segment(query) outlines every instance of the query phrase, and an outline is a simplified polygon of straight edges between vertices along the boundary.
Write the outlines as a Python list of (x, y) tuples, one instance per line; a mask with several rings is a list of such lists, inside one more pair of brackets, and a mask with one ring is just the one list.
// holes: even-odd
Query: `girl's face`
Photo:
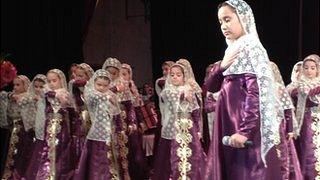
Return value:
[(60, 77), (58, 76), (59, 75), (53, 72), (49, 72), (47, 75), (47, 79), (49, 88), (53, 90), (59, 89), (62, 88), (61, 81)]
[(183, 72), (181, 68), (177, 66), (173, 67), (172, 67), (170, 71), (170, 75), (172, 80), (172, 84), (176, 86), (180, 86), (184, 84), (184, 76)]
[(126, 81), (130, 81), (131, 79), (129, 71), (127, 68), (121, 68), (120, 72), (120, 76)]
[(227, 39), (232, 41), (237, 39), (245, 34), (245, 33), (237, 15), (234, 9), (231, 7), (227, 5), (223, 5), (218, 11), (218, 17), (221, 28), (221, 30), (223, 34), (226, 38)]
[(97, 77), (95, 80), (94, 85), (95, 90), (100, 91), (98, 92), (104, 93), (108, 91), (109, 87), (109, 85), (110, 81), (107, 79), (101, 77)]
[(118, 78), (119, 76), (119, 70), (117, 68), (113, 67), (107, 67), (106, 70), (110, 73), (112, 81), (113, 80), (114, 80)]
[(35, 80), (33, 84), (35, 92), (36, 95), (40, 95), (43, 88), (44, 88), (44, 84), (45, 84), (43, 81), (39, 80)]
[(17, 94), (19, 94), (25, 92), (24, 85), (23, 81), (21, 79), (17, 78), (15, 78), (13, 82), (13, 92)]
[(311, 79), (315, 78), (317, 75), (317, 67), (315, 62), (311, 60), (308, 60), (304, 62), (303, 67), (303, 74), (307, 77)]
[(169, 74), (170, 69), (169, 65), (166, 65), (166, 64), (162, 66), (163, 76), (167, 77), (166, 76)]
[(76, 68), (75, 73), (75, 78), (78, 79), (83, 79), (88, 81), (90, 79), (87, 75), (84, 69), (80, 68)]

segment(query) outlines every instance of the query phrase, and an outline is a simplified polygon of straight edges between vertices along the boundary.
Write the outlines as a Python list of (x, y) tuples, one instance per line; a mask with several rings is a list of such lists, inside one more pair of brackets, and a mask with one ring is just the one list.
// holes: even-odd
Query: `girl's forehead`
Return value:
[(51, 78), (56, 77), (58, 78), (60, 76), (56, 73), (54, 72), (50, 72), (46, 75)]
[(304, 65), (312, 66), (316, 66), (316, 62), (314, 60), (310, 59), (306, 60), (303, 64)]
[(234, 13), (235, 15), (235, 12), (230, 6), (226, 5), (227, 6), (222, 6), (218, 11), (218, 16), (221, 18), (225, 17), (229, 17), (233, 15)]
[(16, 84), (23, 84), (23, 81), (21, 79), (15, 78), (17, 79), (14, 79), (13, 83)]

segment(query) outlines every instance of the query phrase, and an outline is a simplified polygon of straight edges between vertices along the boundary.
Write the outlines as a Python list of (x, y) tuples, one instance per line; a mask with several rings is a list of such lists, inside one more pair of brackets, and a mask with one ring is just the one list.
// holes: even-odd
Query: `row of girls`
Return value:
[[(153, 179), (216, 179), (220, 180), (227, 179), (248, 179), (311, 180), (320, 178), (320, 153), (320, 116), (319, 98), (320, 90), (320, 59), (318, 55), (312, 54), (296, 64), (293, 68), (291, 78), (292, 82), (286, 87), (278, 67), (272, 60), (267, 63), (272, 74), (275, 91), (276, 102), (273, 106), (279, 109), (275, 115), (280, 124), (271, 124), (278, 133), (278, 136), (272, 138), (278, 142), (267, 152), (263, 160), (261, 154), (261, 136), (259, 130), (253, 130), (261, 125), (252, 123), (257, 120), (259, 110), (250, 103), (259, 103), (252, 100), (247, 104), (247, 97), (251, 90), (259, 91), (257, 87), (253, 87), (252, 78), (250, 74), (240, 75), (233, 75), (223, 83), (234, 83), (232, 88), (242, 88), (238, 91), (233, 91), (230, 95), (218, 85), (215, 73), (221, 64), (221, 60), (207, 67), (205, 82), (201, 90), (195, 81), (190, 64), (187, 60), (181, 59), (176, 62), (170, 61), (163, 62), (163, 76), (156, 81), (156, 91), (159, 96), (159, 105), (162, 116), (162, 128), (157, 152)], [(223, 136), (231, 135), (236, 132), (246, 134), (249, 144), (245, 145), (240, 143), (232, 145), (231, 142), (222, 142)], [(236, 119), (249, 118), (235, 111), (240, 111), (243, 105), (239, 105), (236, 99), (244, 99), (245, 106), (253, 106), (243, 110), (251, 113), (252, 121), (248, 124), (235, 124)], [(204, 137), (208, 133), (210, 149), (205, 148)], [(220, 103), (225, 95), (229, 96), (225, 105)], [(229, 115), (229, 111), (233, 111), (233, 117), (219, 117)], [(231, 118), (234, 122), (225, 122)], [(245, 78), (240, 81), (234, 78)], [(213, 85), (209, 86), (214, 81)]]
[(136, 108), (144, 104), (132, 79), (132, 70), (129, 64), (122, 64), (115, 58), (107, 58), (101, 69), (95, 72), (88, 64), (82, 63), (75, 67), (74, 77), (68, 84), (64, 73), (58, 69), (49, 70), (46, 75), (40, 74), (36, 75), (31, 82), (25, 75), (18, 75), (13, 81), (13, 92), (1, 91), (0, 110), (1, 114), (0, 125), (2, 134), (6, 134), (7, 145), (5, 166), (2, 175), (2, 179), (60, 179), (125, 179), (145, 179), (146, 171), (141, 141), (141, 136), (146, 127), (136, 115)]
[[(251, 7), (244, 0), (229, 0), (220, 4), (218, 8), (218, 18), (228, 46), (222, 60), (208, 66), (204, 85), (201, 92), (199, 85), (195, 82), (191, 67), (187, 60), (180, 59), (176, 62), (167, 61), (162, 65), (164, 76), (156, 81), (156, 89), (159, 96), (159, 105), (162, 116), (162, 129), (157, 152), (153, 179), (159, 180), (180, 179), (233, 180), (262, 180), (269, 179), (316, 180), (320, 179), (320, 109), (319, 105), (320, 81), (320, 59), (318, 55), (314, 54), (307, 56), (302, 62), (298, 62), (293, 69), (292, 82), (286, 87), (276, 64), (269, 60), (268, 54), (259, 40)], [(210, 144), (208, 149), (201, 148), (201, 141), (206, 133), (210, 134)]]

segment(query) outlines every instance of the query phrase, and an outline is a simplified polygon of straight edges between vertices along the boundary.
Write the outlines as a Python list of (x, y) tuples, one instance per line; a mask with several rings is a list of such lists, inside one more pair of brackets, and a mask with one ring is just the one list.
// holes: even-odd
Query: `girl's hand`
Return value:
[(295, 134), (293, 132), (289, 132), (291, 133), (288, 133), (288, 140), (293, 140), (295, 138)]
[(128, 133), (129, 135), (133, 133), (133, 132), (137, 130), (137, 129), (136, 125), (129, 125), (128, 128)]
[(248, 138), (244, 136), (237, 133), (233, 134), (230, 138), (230, 146), (236, 148), (243, 148), (245, 147), (244, 143), (248, 140)]
[(125, 89), (124, 85), (121, 83), (120, 83), (116, 85), (117, 91), (119, 92), (123, 92)]
[(235, 51), (230, 53), (226, 53), (223, 59), (220, 64), (220, 68), (224, 70), (226, 69), (238, 58), (239, 54), (239, 50), (237, 50)]
[(22, 96), (18, 94), (13, 94), (12, 97), (15, 102), (19, 102), (22, 98)]
[(186, 99), (187, 101), (192, 102), (193, 100), (192, 91), (190, 90), (185, 93)]

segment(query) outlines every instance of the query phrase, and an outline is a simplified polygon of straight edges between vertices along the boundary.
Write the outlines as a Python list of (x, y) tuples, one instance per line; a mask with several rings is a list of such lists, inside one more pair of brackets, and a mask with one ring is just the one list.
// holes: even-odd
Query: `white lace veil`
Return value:
[(35, 81), (42, 81), (45, 85), (47, 82), (47, 80), (45, 75), (41, 74), (37, 74), (32, 81), (25, 96), (22, 99), (20, 103), (22, 120), (23, 120), (25, 130), (27, 131), (30, 129), (35, 128), (35, 130), (36, 138), (39, 139), (43, 140), (44, 138), (44, 134), (45, 112), (45, 105), (44, 92), (42, 91), (40, 95), (38, 97), (38, 101), (35, 101), (35, 97), (37, 96), (35, 91), (34, 86)]
[(198, 96), (200, 93), (200, 99), (201, 101), (201, 96), (202, 90), (198, 83), (196, 81), (193, 71), (192, 67), (189, 61), (185, 59), (180, 59), (176, 62), (179, 64), (183, 65), (188, 73), (188, 76), (190, 76), (186, 78), (188, 79), (187, 81), (197, 94)]
[(91, 121), (92, 121), (92, 125), (86, 138), (93, 140), (110, 142), (110, 137), (112, 129), (113, 123), (113, 116), (121, 113), (118, 102), (117, 97), (113, 92), (109, 90), (105, 93), (102, 93), (96, 90), (94, 86), (95, 81), (98, 77), (102, 77), (111, 80), (110, 75), (105, 69), (100, 69), (95, 72), (93, 76), (86, 85), (84, 90), (84, 94), (86, 105), (87, 105)]
[[(280, 72), (278, 67), (274, 62), (270, 61), (271, 66), (275, 79), (276, 86), (277, 90), (277, 97), (278, 103), (282, 106), (280, 107), (281, 111), (290, 110), (291, 110), (292, 114), (292, 118), (293, 128), (294, 132), (297, 133), (298, 125), (294, 112), (295, 108), (293, 104), (292, 100), (285, 86)], [(286, 118), (282, 116), (285, 114), (281, 113), (279, 114), (279, 118), (283, 119)]]
[[(172, 84), (172, 79), (169, 73), (168, 77), (167, 77), (164, 90), (162, 91), (160, 95), (162, 100), (164, 101), (163, 106), (163, 111), (165, 115), (162, 119), (162, 123), (163, 129), (161, 133), (162, 133), (162, 137), (169, 139), (173, 139), (175, 135), (175, 133), (174, 124), (173, 124), (178, 117), (179, 113), (184, 113), (184, 114), (193, 112), (195, 110), (200, 108), (196, 99), (194, 90), (193, 90), (187, 82), (188, 78), (189, 77), (188, 72), (183, 65), (176, 63), (171, 66), (170, 70), (174, 67), (179, 67), (183, 70), (184, 76), (184, 80), (185, 84), (181, 86), (176, 86)], [(186, 96), (188, 94), (192, 94), (192, 102), (187, 101), (185, 97), (182, 100), (181, 98), (182, 93)]]
[(320, 86), (320, 58), (317, 54), (314, 54), (307, 56), (303, 61), (302, 67), (306, 61), (311, 60), (315, 62), (317, 67), (317, 75), (314, 79), (310, 79), (307, 77), (302, 73), (300, 77), (296, 83), (294, 83), (294, 88), (298, 88), (298, 98), (296, 114), (298, 124), (298, 128), (297, 133), (299, 136), (303, 122), (305, 111), (306, 103), (308, 99), (308, 98), (313, 102), (317, 104), (320, 104), (320, 95), (318, 94), (314, 96), (309, 96), (308, 94), (310, 90), (319, 86)]
[(270, 62), (266, 51), (258, 38), (254, 17), (251, 7), (243, 0), (230, 0), (225, 2), (235, 9), (245, 33), (242, 37), (233, 42), (227, 40), (228, 47), (225, 52), (225, 54), (232, 53), (236, 49), (240, 50), (239, 56), (231, 66), (223, 72), (224, 75), (239, 74), (248, 73), (257, 75), (257, 81), (259, 89), (260, 126), (261, 138), (261, 158), (266, 165), (266, 156), (268, 152), (272, 147), (280, 142), (279, 127), (281, 120), (275, 116), (280, 115), (279, 108), (280, 106), (275, 95), (277, 91), (275, 86), (273, 74), (269, 64)]
[(287, 85), (286, 89), (287, 89), (290, 94), (291, 94), (291, 91), (298, 85), (296, 84), (300, 79), (302, 71), (302, 65), (303, 61), (300, 61), (296, 63), (293, 68), (291, 75), (291, 83)]
[(8, 95), (9, 93), (5, 91), (0, 91), (0, 127), (5, 127), (9, 125), (7, 121), (7, 116), (8, 100)]

